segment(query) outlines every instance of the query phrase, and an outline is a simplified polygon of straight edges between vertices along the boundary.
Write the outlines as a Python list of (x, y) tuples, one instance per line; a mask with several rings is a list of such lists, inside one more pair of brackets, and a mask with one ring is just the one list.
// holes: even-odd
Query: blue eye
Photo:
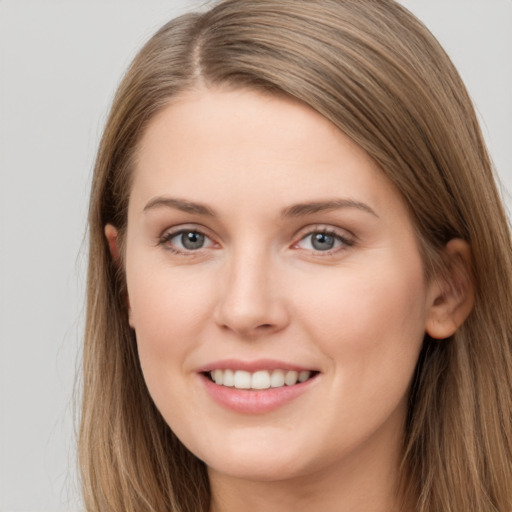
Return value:
[(178, 238), (184, 248), (188, 250), (195, 250), (199, 249), (203, 247), (205, 242), (205, 235), (194, 231), (188, 231), (184, 232), (173, 238)]
[(297, 245), (299, 248), (321, 252), (326, 252), (338, 249), (343, 246), (351, 246), (352, 242), (333, 232), (327, 231), (315, 231), (308, 234), (301, 239)]
[(196, 251), (210, 246), (213, 242), (204, 234), (195, 230), (182, 230), (175, 232), (171, 232), (164, 234), (160, 241), (161, 244), (164, 245), (172, 251), (181, 253), (184, 252)]
[(334, 248), (337, 241), (334, 236), (326, 233), (315, 233), (311, 235), (311, 243), (312, 247), (316, 250), (322, 251), (329, 250)]

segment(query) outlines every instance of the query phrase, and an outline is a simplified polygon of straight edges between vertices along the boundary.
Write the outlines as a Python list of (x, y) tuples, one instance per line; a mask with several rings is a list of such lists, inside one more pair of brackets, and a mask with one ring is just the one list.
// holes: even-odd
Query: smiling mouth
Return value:
[(307, 370), (301, 371), (276, 369), (271, 371), (265, 370), (250, 372), (242, 370), (219, 369), (204, 373), (204, 375), (217, 385), (239, 389), (252, 390), (263, 390), (273, 388), (279, 388), (287, 386), (293, 386), (307, 381), (315, 377), (320, 372)]

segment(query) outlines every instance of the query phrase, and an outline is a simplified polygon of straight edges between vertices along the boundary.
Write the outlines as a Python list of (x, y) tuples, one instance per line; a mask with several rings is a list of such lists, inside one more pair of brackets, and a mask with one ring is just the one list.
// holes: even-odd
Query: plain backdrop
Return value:
[[(96, 148), (115, 88), (134, 53), (161, 24), (185, 10), (205, 3), (194, 0), (0, 0), (0, 512), (69, 512), (81, 509), (76, 476), (73, 391), (82, 333), (86, 246), (84, 242), (88, 190)], [(491, 153), (507, 194), (512, 190), (512, 0), (403, 0), (404, 4), (420, 17), (444, 45), (460, 71), (475, 102)]]

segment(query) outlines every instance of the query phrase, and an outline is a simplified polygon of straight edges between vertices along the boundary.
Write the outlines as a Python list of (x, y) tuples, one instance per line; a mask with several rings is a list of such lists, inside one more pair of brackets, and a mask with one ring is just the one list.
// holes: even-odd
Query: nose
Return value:
[(278, 274), (279, 270), (272, 266), (269, 258), (262, 254), (247, 254), (245, 250), (243, 254), (234, 255), (227, 264), (221, 277), (220, 296), (214, 315), (214, 319), (219, 327), (232, 332), (246, 339), (252, 339), (279, 332), (289, 324), (289, 315), (286, 305), (285, 292)]

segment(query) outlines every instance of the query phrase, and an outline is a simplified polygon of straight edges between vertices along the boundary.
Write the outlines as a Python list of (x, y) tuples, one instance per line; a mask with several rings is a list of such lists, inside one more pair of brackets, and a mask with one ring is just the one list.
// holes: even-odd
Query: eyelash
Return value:
[[(340, 245), (326, 250), (303, 249), (317, 256), (331, 256), (337, 253), (355, 245), (355, 239), (349, 237), (343, 236), (336, 230), (318, 226), (320, 227), (308, 228), (307, 232), (298, 239), (291, 247), (300, 249), (299, 244), (308, 238), (314, 235), (321, 235), (331, 237)], [(163, 246), (169, 251), (174, 254), (186, 256), (195, 256), (201, 254), (204, 249), (208, 249), (210, 247), (200, 247), (196, 249), (178, 249), (170, 243), (174, 238), (187, 233), (193, 233), (202, 236), (212, 244), (216, 243), (202, 230), (193, 228), (181, 228), (174, 231), (166, 232), (159, 238), (158, 245)]]
[(213, 243), (210, 237), (204, 233), (201, 229), (189, 228), (181, 228), (174, 231), (166, 232), (160, 237), (158, 241), (158, 245), (164, 246), (166, 250), (167, 250), (174, 254), (188, 256), (195, 256), (202, 251), (206, 247), (201, 247), (197, 249), (179, 249), (172, 245), (171, 242), (174, 238), (187, 233), (193, 233), (202, 236), (207, 240)]
[(325, 250), (305, 249), (316, 256), (331, 256), (337, 253), (355, 245), (355, 239), (353, 238), (341, 235), (337, 230), (318, 226), (312, 229), (309, 228), (307, 233), (300, 237), (299, 241), (292, 246), (297, 247), (300, 243), (314, 235), (321, 235), (331, 237), (340, 244), (339, 245), (330, 249)]

